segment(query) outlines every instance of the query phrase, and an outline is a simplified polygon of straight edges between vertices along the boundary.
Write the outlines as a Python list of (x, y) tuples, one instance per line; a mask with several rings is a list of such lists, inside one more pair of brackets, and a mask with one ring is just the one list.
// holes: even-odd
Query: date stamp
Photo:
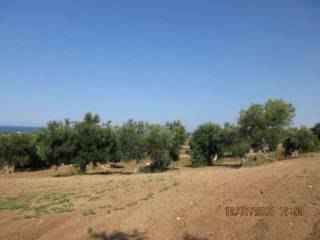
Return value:
[(291, 207), (284, 206), (278, 207), (268, 206), (264, 207), (250, 206), (252, 207), (238, 206), (229, 206), (225, 208), (225, 210), (226, 216), (230, 217), (243, 216), (272, 216), (284, 216), (282, 217), (294, 216), (298, 217), (300, 216), (304, 216), (304, 207), (299, 206)]

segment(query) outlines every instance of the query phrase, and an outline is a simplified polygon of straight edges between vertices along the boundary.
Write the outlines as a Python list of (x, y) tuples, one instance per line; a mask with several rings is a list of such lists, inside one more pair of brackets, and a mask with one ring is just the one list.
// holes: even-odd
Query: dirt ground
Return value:
[[(57, 171), (49, 170), (8, 174), (0, 173), (0, 239), (31, 239), (51, 240), (70, 239), (100, 239), (104, 240), (117, 239), (154, 239), (158, 240), (173, 239), (193, 240), (220, 239), (320, 239), (320, 156), (277, 162), (263, 166), (247, 168), (235, 168), (231, 166), (218, 166), (194, 169), (186, 167), (180, 168), (163, 173), (151, 174), (132, 174), (125, 170), (92, 172), (88, 175), (63, 177), (53, 177), (53, 175), (61, 175), (68, 170), (66, 166)], [(274, 216), (249, 215), (227, 216), (226, 207), (274, 207)], [(288, 216), (282, 216), (284, 207), (289, 207)]]

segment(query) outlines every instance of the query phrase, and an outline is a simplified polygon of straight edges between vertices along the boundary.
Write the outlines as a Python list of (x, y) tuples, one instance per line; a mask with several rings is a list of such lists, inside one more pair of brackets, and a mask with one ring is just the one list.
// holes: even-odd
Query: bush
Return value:
[(208, 164), (209, 164), (207, 159), (202, 155), (196, 152), (194, 152), (193, 151), (192, 156), (190, 160), (191, 162), (191, 166), (194, 167), (208, 166)]

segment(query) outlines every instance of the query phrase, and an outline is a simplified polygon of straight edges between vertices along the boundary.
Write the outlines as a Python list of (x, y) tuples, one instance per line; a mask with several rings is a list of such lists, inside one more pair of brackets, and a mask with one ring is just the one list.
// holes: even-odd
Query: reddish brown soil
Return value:
[[(28, 207), (11, 206), (9, 210), (0, 210), (0, 239), (43, 239), (47, 240), (74, 239), (154, 239), (158, 240), (167, 239), (201, 240), (210, 239), (320, 239), (320, 156), (279, 162), (262, 166), (249, 168), (209, 167), (196, 169), (186, 168), (155, 174), (109, 174), (97, 174), (81, 176), (59, 177), (52, 177), (56, 172), (52, 170), (9, 174), (0, 173), (0, 198), (2, 202), (13, 201)], [(229, 206), (263, 207), (268, 206), (275, 206), (275, 216), (226, 216), (225, 208)], [(304, 207), (304, 216), (280, 216), (279, 207)], [(43, 206), (44, 210), (37, 213), (35, 209)]]

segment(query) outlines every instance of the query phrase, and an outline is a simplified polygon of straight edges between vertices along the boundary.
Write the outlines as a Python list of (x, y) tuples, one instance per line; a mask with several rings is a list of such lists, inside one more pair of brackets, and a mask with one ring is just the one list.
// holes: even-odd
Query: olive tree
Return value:
[(281, 143), (285, 137), (285, 131), (290, 125), (295, 114), (295, 109), (293, 105), (289, 103), (287, 103), (280, 99), (270, 99), (264, 104), (252, 104), (248, 109), (240, 111), (240, 116), (238, 120), (241, 135), (250, 143), (252, 147), (258, 150), (275, 149), (278, 143)]
[(312, 129), (311, 129), (315, 135), (316, 135), (319, 141), (320, 141), (320, 122), (316, 124), (315, 125)]
[(37, 138), (36, 142), (37, 152), (38, 156), (44, 161), (45, 161), (47, 165), (54, 165), (58, 166), (62, 164), (70, 163), (72, 155), (72, 126), (68, 120), (65, 120), (65, 122), (52, 121), (48, 123), (46, 128), (41, 129), (37, 134)]
[(21, 167), (28, 166), (32, 160), (36, 158), (36, 152), (34, 142), (34, 136), (30, 133), (10, 133), (6, 134), (0, 134), (0, 165), (6, 165), (8, 168), (8, 172), (13, 172), (16, 167)]
[(244, 139), (241, 137), (240, 133), (239, 128), (231, 124), (227, 123), (225, 123), (223, 128), (221, 132), (221, 136), (220, 140), (222, 148), (223, 154), (224, 155), (228, 155), (234, 157), (244, 157), (247, 152), (249, 151), (250, 147), (249, 143)]
[(125, 123), (117, 129), (117, 134), (119, 142), (120, 149), (121, 159), (125, 161), (131, 160), (135, 160), (138, 162), (144, 158), (147, 150), (146, 147), (146, 131), (148, 130), (149, 124), (145, 122), (141, 121), (137, 122), (131, 119)]
[(172, 159), (170, 155), (170, 150), (172, 149), (174, 136), (172, 132), (166, 127), (161, 126), (156, 124), (152, 125), (151, 125), (146, 135), (147, 152), (150, 157), (152, 161), (152, 169), (156, 171), (159, 170), (161, 171), (167, 169)]
[(90, 163), (95, 165), (99, 162), (105, 162), (114, 160), (113, 157), (117, 156), (117, 151), (118, 147), (115, 135), (111, 128), (110, 123), (103, 125), (100, 124), (100, 119), (98, 115), (92, 116), (92, 113), (87, 113), (84, 118), (83, 122), (76, 122), (72, 134), (72, 162), (77, 166), (79, 171), (82, 173), (86, 172), (86, 165)]
[(213, 123), (207, 123), (201, 125), (194, 131), (190, 141), (190, 147), (192, 151), (192, 155), (191, 162), (193, 166), (212, 165), (212, 160), (215, 155), (221, 156), (223, 152), (223, 147), (221, 143), (222, 132), (222, 128), (218, 125)]
[(293, 151), (308, 152), (314, 151), (318, 149), (319, 149), (319, 141), (314, 133), (309, 129), (305, 127), (301, 127), (300, 129), (295, 128), (289, 129), (287, 133), (287, 137), (284, 142), (283, 144), (285, 149), (286, 155), (289, 156)]
[(171, 122), (167, 122), (166, 125), (168, 129), (172, 132), (173, 136), (172, 148), (170, 150), (169, 154), (173, 161), (175, 161), (179, 160), (179, 153), (182, 146), (186, 141), (187, 139), (187, 133), (185, 128), (183, 124), (179, 121), (175, 121)]

